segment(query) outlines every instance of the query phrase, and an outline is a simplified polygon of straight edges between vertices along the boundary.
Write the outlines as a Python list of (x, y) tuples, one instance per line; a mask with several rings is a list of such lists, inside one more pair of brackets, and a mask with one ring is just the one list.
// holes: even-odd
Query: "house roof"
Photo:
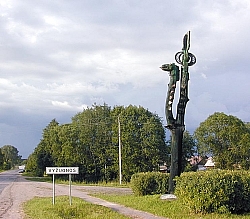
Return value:
[(215, 166), (215, 162), (214, 164), (212, 157), (209, 157), (205, 165), (203, 166), (208, 167), (214, 167)]

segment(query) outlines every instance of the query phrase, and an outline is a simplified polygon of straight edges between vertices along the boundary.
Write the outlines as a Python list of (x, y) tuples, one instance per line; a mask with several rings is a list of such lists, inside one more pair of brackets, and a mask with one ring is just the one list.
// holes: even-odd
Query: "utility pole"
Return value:
[(121, 151), (121, 132), (120, 123), (120, 119), (118, 115), (118, 130), (119, 146), (119, 182), (121, 186), (122, 182), (122, 166)]

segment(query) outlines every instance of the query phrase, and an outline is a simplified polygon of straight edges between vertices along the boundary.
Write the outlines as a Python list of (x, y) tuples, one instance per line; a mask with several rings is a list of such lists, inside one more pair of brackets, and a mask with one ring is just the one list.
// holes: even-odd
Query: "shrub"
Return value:
[(176, 182), (175, 194), (181, 202), (185, 205), (190, 208), (190, 210), (196, 213), (209, 213), (213, 212), (222, 213), (241, 213), (250, 211), (250, 179), (249, 172), (245, 171), (238, 171), (216, 170), (210, 170), (212, 171), (192, 172), (184, 173), (179, 177), (175, 178)]
[(132, 175), (131, 180), (131, 187), (135, 195), (141, 196), (145, 195), (162, 194), (166, 192), (168, 184), (169, 176), (169, 174), (157, 172), (147, 172), (143, 173), (137, 173)]

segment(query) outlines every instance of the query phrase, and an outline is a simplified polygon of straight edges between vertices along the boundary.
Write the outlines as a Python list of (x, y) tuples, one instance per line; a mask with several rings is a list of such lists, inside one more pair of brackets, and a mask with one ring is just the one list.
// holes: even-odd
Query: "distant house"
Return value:
[(204, 157), (198, 156), (194, 156), (190, 158), (189, 161), (192, 166), (197, 165), (198, 168), (196, 169), (199, 171), (203, 171), (207, 169), (214, 168), (215, 165), (213, 161), (212, 157)]
[(168, 171), (168, 170), (167, 166), (163, 165), (161, 166), (160, 167), (160, 172), (165, 173), (169, 172)]
[(200, 165), (198, 164), (203, 163), (204, 158), (200, 156), (193, 156), (188, 160), (192, 166), (196, 165)]
[(170, 170), (166, 163), (163, 163), (159, 165), (159, 171), (163, 173), (169, 173), (170, 171)]
[(204, 166), (205, 168), (210, 169), (215, 167), (215, 163), (213, 162), (213, 158), (211, 157), (210, 156), (207, 160), (207, 161)]

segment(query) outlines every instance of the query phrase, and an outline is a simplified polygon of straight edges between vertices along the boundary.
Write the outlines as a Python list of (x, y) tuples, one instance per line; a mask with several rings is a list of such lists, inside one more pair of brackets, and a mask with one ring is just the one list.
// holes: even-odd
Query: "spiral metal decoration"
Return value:
[[(175, 59), (178, 64), (182, 64), (183, 62), (184, 57), (184, 53), (182, 52), (177, 52), (175, 56)], [(188, 66), (191, 66), (195, 64), (196, 62), (196, 58), (192, 53), (188, 53), (188, 58), (187, 63), (188, 61)]]

